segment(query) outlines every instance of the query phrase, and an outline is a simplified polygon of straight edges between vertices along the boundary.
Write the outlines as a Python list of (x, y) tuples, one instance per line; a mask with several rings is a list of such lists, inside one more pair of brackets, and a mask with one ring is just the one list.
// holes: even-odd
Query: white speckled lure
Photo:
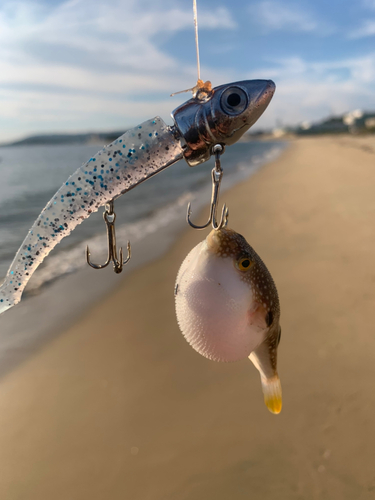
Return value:
[(159, 116), (128, 131), (108, 146), (103, 149), (75, 172), (57, 192), (42, 211), (30, 230), (17, 253), (0, 288), (0, 314), (20, 301), (25, 286), (41, 262), (64, 237), (68, 236), (75, 227), (101, 207), (184, 157), (191, 166), (204, 162), (210, 157), (212, 146), (217, 143), (229, 145), (237, 141), (250, 126), (256, 121), (266, 108), (275, 90), (273, 82), (266, 80), (252, 80), (223, 85), (211, 90), (204, 87), (201, 93), (197, 91), (196, 95), (173, 112), (175, 127), (168, 127)]
[(194, 248), (185, 259), (178, 273), (175, 290), (176, 314), (181, 331), (192, 347), (203, 356), (216, 361), (234, 361), (249, 357), (260, 373), (265, 402), (269, 410), (276, 414), (280, 412), (282, 404), (281, 386), (277, 371), (277, 349), (280, 339), (281, 329), (279, 324), (280, 312), (278, 293), (272, 277), (260, 257), (241, 235), (227, 228), (212, 230), (208, 237)]

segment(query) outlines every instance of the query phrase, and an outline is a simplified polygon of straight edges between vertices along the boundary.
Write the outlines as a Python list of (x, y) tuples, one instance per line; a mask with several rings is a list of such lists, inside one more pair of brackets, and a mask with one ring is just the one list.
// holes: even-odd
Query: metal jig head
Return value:
[(93, 264), (90, 260), (90, 251), (88, 245), (86, 249), (86, 259), (88, 264), (95, 269), (102, 269), (108, 266), (112, 260), (113, 264), (114, 272), (118, 274), (122, 272), (123, 266), (128, 263), (131, 257), (131, 248), (129, 240), (127, 246), (128, 255), (125, 261), (123, 261), (123, 251), (120, 247), (119, 253), (119, 257), (118, 259), (116, 246), (115, 223), (116, 215), (114, 211), (114, 201), (112, 200), (105, 205), (105, 210), (103, 214), (103, 217), (107, 227), (108, 249), (108, 257), (105, 263), (101, 265)]
[(187, 211), (187, 221), (189, 225), (195, 229), (201, 230), (206, 228), (211, 222), (213, 229), (218, 230), (226, 226), (228, 220), (229, 210), (224, 203), (219, 224), (217, 221), (217, 209), (220, 186), (223, 174), (223, 171), (221, 167), (220, 157), (224, 151), (224, 147), (220, 144), (216, 144), (212, 149), (212, 151), (215, 156), (215, 167), (213, 168), (211, 173), (212, 177), (212, 190), (211, 201), (210, 216), (206, 224), (199, 226), (192, 223), (190, 219), (191, 211), (191, 203), (189, 203)]

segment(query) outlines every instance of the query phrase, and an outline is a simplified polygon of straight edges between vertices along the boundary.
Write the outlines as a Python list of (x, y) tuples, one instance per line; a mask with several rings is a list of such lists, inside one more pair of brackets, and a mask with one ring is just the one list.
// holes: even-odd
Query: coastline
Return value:
[(375, 266), (373, 262), (375, 198), (374, 139), (370, 137), (365, 149), (357, 147), (356, 138), (326, 138), (298, 139), (274, 161), (262, 167), (253, 176), (228, 190), (220, 199), (230, 207), (229, 226), (243, 234), (267, 264), (277, 284), (281, 300), (281, 323), (283, 332), (279, 352), (279, 368), (285, 403), (280, 416), (269, 415), (263, 403), (258, 373), (248, 361), (229, 364), (210, 362), (193, 351), (180, 334), (174, 314), (173, 287), (178, 268), (189, 251), (208, 233), (187, 229), (162, 257), (130, 273), (114, 290), (81, 316), (68, 330), (45, 343), (36, 353), (0, 380), (0, 460), (1, 468), (0, 491), (2, 499), (98, 499), (207, 500), (247, 499), (264, 500), (370, 498), (375, 488), (372, 459), (375, 442), (373, 420), (375, 397), (373, 392), (375, 339), (372, 330), (373, 305), (375, 300)]

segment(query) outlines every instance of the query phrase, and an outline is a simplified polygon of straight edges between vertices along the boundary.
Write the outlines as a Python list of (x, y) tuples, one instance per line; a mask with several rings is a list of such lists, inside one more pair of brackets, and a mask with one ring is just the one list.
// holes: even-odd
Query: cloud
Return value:
[(261, 24), (269, 31), (282, 31), (291, 30), (297, 32), (310, 32), (317, 31), (319, 27), (319, 23), (314, 17), (314, 15), (304, 10), (297, 4), (290, 4), (273, 0), (263, 0), (257, 4), (251, 5), (250, 10), (251, 14), (254, 15), (254, 9), (256, 13), (256, 20)]
[(294, 57), (272, 61), (268, 67), (255, 70), (246, 76), (250, 78), (269, 77), (276, 81), (276, 91), (275, 96), (264, 117), (262, 117), (260, 126), (273, 126), (277, 120), (281, 120), (284, 124), (293, 124), (306, 120), (318, 120), (325, 116), (343, 113), (359, 107), (366, 110), (375, 110), (375, 95), (373, 91), (375, 84), (375, 52), (365, 56), (331, 61), (307, 61), (299, 57)]
[[(127, 128), (153, 116), (160, 115), (167, 120), (172, 109), (191, 96), (184, 94), (169, 100), (168, 94), (194, 85), (196, 77), (195, 61), (188, 65), (177, 53), (184, 49), (178, 41), (190, 32), (192, 62), (194, 54), (194, 41), (191, 4), (179, 0), (111, 0), (108, 4), (98, 0), (67, 0), (59, 3), (36, 0), (0, 2), (0, 128), (2, 141), (37, 132)], [(215, 84), (249, 78), (273, 78), (278, 86), (273, 102), (259, 122), (258, 127), (273, 126), (277, 117), (288, 123), (311, 119), (318, 119), (332, 112), (341, 112), (360, 107), (368, 109), (375, 108), (375, 53), (349, 58), (311, 61), (295, 52), (292, 56), (263, 62), (248, 76), (242, 72), (247, 60), (245, 56), (239, 64), (230, 49), (242, 33), (236, 29), (236, 23), (228, 9), (217, 4), (211, 9), (199, 9), (199, 30), (216, 30), (220, 35), (220, 43), (212, 42), (217, 48), (221, 43), (229, 53), (218, 58), (210, 51), (212, 66), (203, 68), (203, 74), (207, 74)], [(265, 0), (252, 5), (253, 18), (266, 30), (278, 32), (283, 31), (316, 35), (321, 33), (322, 21), (296, 3)]]
[[(16, 2), (6, 3), (0, 11), (0, 39), (3, 55), (16, 55), (16, 60), (27, 59), (39, 59), (38, 51), (33, 52), (29, 51), (36, 43), (39, 49), (56, 48), (55, 52), (49, 51), (51, 60), (59, 57), (61, 47), (75, 49), (88, 55), (95, 54), (96, 61), (105, 61), (119, 67), (123, 67), (140, 69), (145, 67), (165, 69), (173, 66), (174, 61), (158, 47), (158, 36), (162, 38), (185, 29), (193, 29), (192, 12), (168, 0), (156, 3), (149, 0), (115, 0), (109, 4), (95, 0), (68, 0), (53, 8), (49, 6), (45, 7), (33, 2)], [(201, 29), (234, 29), (236, 25), (229, 12), (224, 7), (218, 7), (213, 11), (202, 10), (199, 14), (199, 24)]]
[(374, 9), (375, 11), (375, 0), (363, 0), (362, 3), (365, 8)]
[[(93, 120), (93, 113), (115, 113), (115, 101), (126, 102), (126, 125), (139, 122), (132, 112), (137, 105), (141, 119), (146, 107), (152, 110), (151, 101), (160, 101), (172, 92), (194, 85), (196, 77), (195, 65), (182, 64), (165, 49), (170, 38), (184, 30), (191, 30), (192, 51), (194, 55), (192, 8), (180, 0), (164, 0), (157, 2), (149, 0), (112, 0), (108, 3), (101, 0), (67, 0), (59, 3), (51, 2), (42, 3), (37, 0), (11, 0), (0, 4), (0, 89), (2, 97), (2, 141), (7, 136), (16, 134), (4, 121), (19, 112), (19, 126), (24, 128), (26, 119), (34, 114), (34, 130), (46, 126), (41, 117), (48, 116), (56, 125), (56, 118), (52, 120), (51, 114), (61, 112), (64, 117), (69, 106), (71, 115), (78, 109)], [(225, 8), (218, 5), (210, 10), (203, 8), (199, 10), (199, 30), (232, 30), (237, 27), (231, 13)], [(71, 123), (60, 121), (61, 130), (71, 127)], [(176, 98), (169, 106), (169, 112), (179, 102)], [(37, 103), (34, 96), (39, 96), (39, 113)], [(11, 90), (17, 91), (17, 100)], [(124, 114), (124, 105), (118, 106)], [(161, 104), (160, 114), (165, 106)]]
[[(19, 77), (19, 68), (24, 71), (23, 78), (30, 78), (31, 84), (34, 78), (33, 67), (36, 67), (35, 76), (37, 81), (41, 72), (37, 65), (51, 68), (51, 75), (43, 75), (53, 83), (56, 79), (53, 74), (55, 68), (63, 67), (67, 75), (70, 69), (91, 71), (93, 80), (105, 72), (112, 73), (121, 72), (128, 75), (133, 72), (137, 75), (142, 73), (151, 76), (156, 73), (175, 70), (179, 67), (179, 62), (165, 52), (162, 47), (169, 37), (182, 30), (193, 30), (192, 11), (176, 1), (166, 0), (156, 3), (149, 0), (112, 0), (110, 4), (96, 0), (68, 0), (56, 5), (47, 4), (43, 5), (33, 1), (14, 1), (3, 4), (0, 8), (0, 63), (8, 65), (7, 79)], [(229, 11), (223, 7), (217, 7), (212, 11), (202, 10), (199, 14), (200, 29), (234, 29), (236, 25)]]
[[(348, 33), (347, 38), (352, 39), (358, 39), (367, 37), (375, 35), (375, 19), (367, 19), (363, 21), (361, 26), (353, 30)], [(366, 9), (375, 10), (375, 0), (362, 0), (362, 6)]]
[(354, 30), (349, 33), (348, 38), (353, 39), (362, 38), (375, 35), (375, 20), (366, 20), (361, 27), (358, 28)]

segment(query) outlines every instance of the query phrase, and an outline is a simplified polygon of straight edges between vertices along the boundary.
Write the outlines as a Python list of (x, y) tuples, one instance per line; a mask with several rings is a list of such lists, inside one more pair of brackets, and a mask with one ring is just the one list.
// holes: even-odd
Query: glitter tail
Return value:
[[(4, 302), (1, 302), (0, 305), (0, 314), (2, 314), (3, 313), (16, 304), (16, 302), (10, 303), (9, 301), (5, 302), (4, 301), (4, 299), (0, 299), (1, 300)], [(2, 295), (2, 286), (0, 286), (0, 295)]]
[(103, 149), (75, 172), (57, 192), (42, 211), (24, 240), (15, 257), (0, 288), (0, 314), (20, 302), (23, 291), (28, 281), (39, 265), (58, 243), (72, 232), (74, 228), (99, 208), (182, 158), (182, 146), (161, 118), (155, 117), (128, 131)]

